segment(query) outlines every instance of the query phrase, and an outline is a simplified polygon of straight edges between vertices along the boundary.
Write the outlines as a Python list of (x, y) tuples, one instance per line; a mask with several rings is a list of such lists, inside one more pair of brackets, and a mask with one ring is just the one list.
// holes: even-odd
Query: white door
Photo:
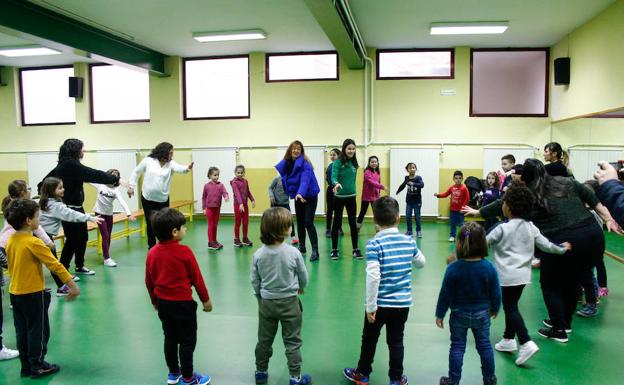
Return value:
[(438, 216), (438, 199), (432, 195), (437, 191), (439, 184), (439, 159), (441, 150), (438, 148), (417, 148), (390, 148), (390, 185), (391, 195), (398, 200), (401, 214), (404, 215), (406, 207), (405, 200), (406, 191), (404, 189), (398, 197), (395, 193), (407, 174), (405, 167), (411, 161), (417, 165), (417, 174), (423, 178), (424, 184), (422, 191), (422, 201), (421, 216)]

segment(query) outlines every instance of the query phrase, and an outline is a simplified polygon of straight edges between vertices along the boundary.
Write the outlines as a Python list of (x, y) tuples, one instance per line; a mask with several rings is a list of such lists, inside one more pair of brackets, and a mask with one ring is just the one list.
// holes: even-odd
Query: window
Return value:
[(454, 49), (398, 49), (396, 50), (377, 50), (377, 80), (383, 80), (416, 79), (454, 79)]
[(266, 82), (328, 80), (339, 80), (338, 65), (338, 54), (335, 52), (304, 52), (300, 53), (290, 53), (266, 54)]
[(91, 116), (91, 123), (132, 122), (150, 122), (149, 76), (148, 73), (113, 65), (99, 64), (91, 64), (90, 68)]
[(471, 79), (470, 116), (513, 116), (546, 117), (548, 113), (548, 74), (549, 52), (547, 48), (520, 48), (516, 49), (471, 49)]
[(249, 97), (249, 55), (238, 56), (184, 59), (183, 95), (184, 101), (184, 119), (213, 119), (250, 118)]
[(36, 125), (75, 124), (76, 117), (74, 99), (69, 97), (69, 77), (75, 76), (73, 66), (57, 67), (24, 68), (19, 70), (20, 78), (21, 112), (23, 126)]

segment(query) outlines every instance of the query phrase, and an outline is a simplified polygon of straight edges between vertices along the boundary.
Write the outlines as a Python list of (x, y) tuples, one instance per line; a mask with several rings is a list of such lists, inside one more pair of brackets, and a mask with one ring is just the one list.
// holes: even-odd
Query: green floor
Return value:
[[(37, 383), (72, 385), (149, 384), (165, 384), (166, 368), (162, 351), (162, 334), (159, 321), (150, 304), (143, 280), (145, 253), (144, 240), (136, 235), (127, 240), (114, 241), (111, 253), (120, 265), (116, 269), (105, 268), (93, 250), (88, 251), (87, 265), (96, 271), (96, 276), (83, 278), (80, 284), (82, 295), (76, 302), (67, 303), (54, 297), (50, 308), (51, 338), (47, 359), (62, 366), (61, 372), (49, 378), (40, 380), (19, 379), (19, 360), (0, 362), (0, 384)], [(576, 319), (568, 345), (542, 339), (536, 332), (546, 314), (537, 283), (527, 287), (520, 303), (530, 333), (542, 350), (523, 368), (515, 367), (513, 356), (496, 352), (496, 372), (500, 384), (599, 385), (623, 383), (621, 364), (624, 353), (624, 265), (607, 258), (611, 295), (600, 304), (600, 314), (592, 319)], [(232, 221), (225, 219), (218, 230), (226, 249), (216, 252), (206, 250), (206, 226), (203, 220), (190, 225), (184, 243), (192, 247), (195, 252), (214, 303), (213, 313), (199, 313), (198, 345), (195, 354), (195, 370), (210, 373), (215, 384), (234, 385), (253, 383), (255, 337), (257, 324), (256, 305), (249, 282), (249, 266), (255, 248), (236, 249), (231, 246)], [(302, 297), (304, 307), (303, 348), (304, 368), (319, 385), (348, 384), (342, 377), (342, 368), (356, 365), (360, 346), (365, 285), (365, 262), (351, 260), (349, 238), (341, 239), (343, 258), (336, 263), (328, 259), (330, 240), (321, 238), (321, 261), (307, 264), (312, 281)], [(449, 339), (448, 330), (440, 330), (434, 326), (434, 309), (447, 255), (453, 247), (448, 242), (448, 225), (426, 223), (420, 245), (428, 260), (425, 268), (414, 273), (413, 280), (414, 305), (411, 309), (405, 335), (405, 371), (412, 384), (437, 384), (439, 376), (446, 374)], [(283, 347), (278, 335), (269, 371), (269, 384), (287, 384), (288, 378)], [(471, 340), (465, 358), (462, 384), (481, 384), (480, 367), (477, 353)], [(388, 354), (383, 337), (379, 344), (371, 380), (372, 384), (387, 384)], [(5, 344), (15, 348), (14, 330), (6, 293), (4, 297)], [(608, 234), (607, 249), (619, 255), (624, 255), (624, 239)], [(503, 314), (493, 322), (491, 333), (493, 343), (499, 340), (504, 326)], [(373, 226), (366, 223), (361, 233), (360, 247), (364, 247), (365, 239), (373, 235)], [(252, 218), (250, 238), (258, 245), (258, 221)], [(325, 230), (319, 221), (318, 228)]]

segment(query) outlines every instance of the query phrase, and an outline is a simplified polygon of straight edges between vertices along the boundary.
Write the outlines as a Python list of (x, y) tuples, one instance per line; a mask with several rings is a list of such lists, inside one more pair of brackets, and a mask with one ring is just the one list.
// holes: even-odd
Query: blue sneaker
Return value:
[(308, 385), (312, 383), (312, 379), (310, 375), (308, 374), (303, 374), (298, 377), (300, 378), (295, 378), (291, 377), (290, 380), (289, 385)]
[(408, 380), (407, 376), (403, 375), (402, 375), (400, 380), (398, 380), (390, 381), (389, 385), (408, 385)]
[(266, 372), (259, 371), (255, 371), (255, 383), (258, 384), (263, 384), (267, 383), (268, 379), (268, 373)]
[(581, 309), (576, 312), (576, 314), (582, 317), (592, 317), (597, 315), (598, 314), (598, 310), (595, 304), (585, 304)]
[(167, 383), (170, 385), (174, 385), (179, 383), (182, 378), (182, 377), (181, 373), (170, 373), (168, 374)]
[(208, 375), (203, 375), (203, 376), (197, 373), (193, 373), (193, 375), (192, 379), (188, 381), (183, 378), (181, 382), (184, 385), (206, 385), (210, 383), (211, 379), (212, 378)]
[(356, 368), (344, 368), (343, 373), (344, 377), (353, 382), (359, 385), (367, 385), (369, 382), (369, 377), (360, 373), (358, 369)]

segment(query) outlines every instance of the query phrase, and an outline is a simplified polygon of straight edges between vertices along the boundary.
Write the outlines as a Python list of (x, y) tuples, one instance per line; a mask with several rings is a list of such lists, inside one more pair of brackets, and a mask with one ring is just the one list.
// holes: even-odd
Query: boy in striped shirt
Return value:
[(386, 195), (373, 203), (374, 221), (379, 230), (375, 237), (367, 242), (366, 308), (360, 357), (357, 368), (345, 368), (343, 373), (346, 378), (359, 385), (368, 384), (377, 342), (382, 328), (385, 324), (390, 358), (390, 368), (388, 374), (390, 378), (390, 385), (408, 385), (408, 379), (403, 373), (403, 358), (404, 354), (403, 337), (404, 327), (408, 317), (409, 309), (412, 304), (411, 285), (412, 263), (420, 269), (425, 263), (425, 257), (418, 248), (414, 239), (399, 232), (398, 227), (400, 220), (398, 201)]

